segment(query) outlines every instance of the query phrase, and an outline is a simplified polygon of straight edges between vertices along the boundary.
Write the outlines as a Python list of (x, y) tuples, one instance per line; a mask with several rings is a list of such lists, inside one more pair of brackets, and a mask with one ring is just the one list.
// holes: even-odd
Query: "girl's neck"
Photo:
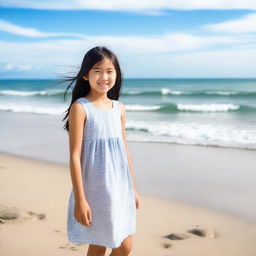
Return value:
[(109, 100), (108, 96), (106, 95), (108, 94), (102, 94), (104, 95), (100, 94), (96, 95), (98, 94), (91, 95), (93, 94), (87, 94), (86, 97), (87, 98), (92, 101), (103, 102), (105, 102)]

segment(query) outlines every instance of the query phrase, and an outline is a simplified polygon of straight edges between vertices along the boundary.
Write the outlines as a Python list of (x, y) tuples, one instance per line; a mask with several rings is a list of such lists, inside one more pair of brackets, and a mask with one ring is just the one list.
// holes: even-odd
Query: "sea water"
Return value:
[[(134, 141), (145, 141), (166, 142), (184, 144), (240, 148), (247, 149), (256, 149), (256, 79), (124, 79), (121, 89), (119, 100), (126, 105), (126, 120), (127, 140)], [(68, 84), (57, 84), (58, 80), (0, 80), (0, 111), (7, 111), (30, 114), (56, 116), (56, 118), (64, 117), (66, 109), (70, 106), (71, 88), (64, 101), (64, 92)]]

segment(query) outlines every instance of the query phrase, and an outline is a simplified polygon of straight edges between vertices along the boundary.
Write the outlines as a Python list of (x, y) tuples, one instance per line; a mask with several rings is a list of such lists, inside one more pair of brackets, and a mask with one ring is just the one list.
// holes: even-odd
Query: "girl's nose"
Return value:
[(101, 76), (101, 79), (106, 80), (108, 79), (108, 74), (104, 72), (103, 72)]

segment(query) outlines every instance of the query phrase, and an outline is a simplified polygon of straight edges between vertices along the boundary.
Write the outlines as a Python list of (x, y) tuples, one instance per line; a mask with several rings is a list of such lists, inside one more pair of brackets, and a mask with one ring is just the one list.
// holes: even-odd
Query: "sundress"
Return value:
[(86, 199), (91, 209), (92, 215), (92, 222), (90, 226), (86, 226), (79, 223), (74, 216), (74, 193), (72, 187), (68, 203), (67, 229), (68, 239), (72, 243), (98, 245), (110, 248), (117, 248), (127, 236), (135, 234), (136, 228), (136, 207), (131, 175), (129, 170), (128, 161), (122, 134), (121, 115), (121, 108), (118, 100), (112, 100), (112, 109), (108, 110), (102, 110), (97, 107), (89, 100), (84, 97), (80, 97), (77, 101), (82, 104), (87, 116), (83, 132), (83, 138), (81, 152), (81, 163), (82, 181)]

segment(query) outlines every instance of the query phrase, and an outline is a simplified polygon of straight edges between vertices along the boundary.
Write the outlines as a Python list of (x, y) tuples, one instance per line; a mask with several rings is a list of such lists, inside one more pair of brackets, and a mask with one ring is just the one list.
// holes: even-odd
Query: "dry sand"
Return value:
[[(86, 255), (88, 245), (76, 245), (67, 241), (66, 225), (68, 198), (72, 187), (68, 165), (58, 164), (30, 159), (1, 153), (0, 158), (0, 207), (16, 207), (20, 216), (15, 219), (0, 219), (0, 255), (7, 256), (31, 256)], [(140, 197), (140, 207), (137, 211), (137, 229), (134, 239), (132, 256), (214, 256), (256, 256), (256, 223), (247, 221), (201, 208), (158, 197), (143, 195), (138, 190)], [(200, 236), (187, 232), (194, 228), (206, 231), (205, 236)], [(184, 237), (180, 240), (173, 240), (174, 236)], [(108, 247), (106, 256), (112, 251)], [(163, 237), (172, 234), (171, 239)]]

